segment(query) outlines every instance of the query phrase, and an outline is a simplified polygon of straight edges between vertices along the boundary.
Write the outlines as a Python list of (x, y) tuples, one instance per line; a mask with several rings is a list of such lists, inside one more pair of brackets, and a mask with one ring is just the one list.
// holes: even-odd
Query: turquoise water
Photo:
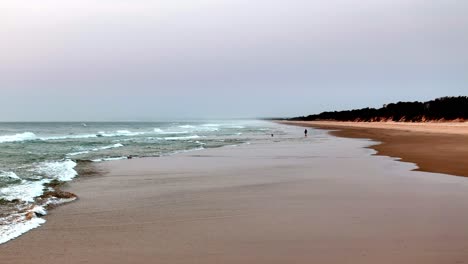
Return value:
[(183, 152), (241, 144), (264, 138), (272, 133), (280, 134), (276, 126), (270, 123), (261, 121), (206, 121), (141, 123), (135, 122), (101, 123), (0, 123), (0, 243), (5, 242), (41, 224), (44, 220), (38, 216), (46, 214), (47, 205), (67, 202), (54, 197), (45, 201), (39, 198), (45, 191), (51, 190), (49, 183), (66, 182), (71, 181), (78, 176), (78, 167), (83, 163), (142, 157), (155, 157)]

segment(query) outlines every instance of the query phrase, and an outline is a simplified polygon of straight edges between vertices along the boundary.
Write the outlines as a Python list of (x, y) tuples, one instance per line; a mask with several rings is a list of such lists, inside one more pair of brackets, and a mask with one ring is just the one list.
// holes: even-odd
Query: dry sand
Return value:
[(347, 122), (315, 121), (313, 122), (281, 122), (288, 124), (332, 130), (331, 134), (337, 136), (353, 138), (366, 138), (375, 140), (382, 143), (371, 146), (381, 155), (401, 158), (404, 161), (416, 163), (421, 171), (435, 172), (461, 176), (468, 176), (468, 122), (458, 123), (407, 123), (385, 122)]
[[(415, 165), (395, 161), (387, 157), (369, 155), (372, 150), (363, 148), (369, 141), (332, 137), (321, 131), (313, 131), (307, 140), (298, 135), (295, 139), (276, 138), (270, 142), (194, 152), (170, 157), (141, 159), (103, 163), (98, 168), (106, 172), (100, 177), (81, 178), (72, 184), (70, 190), (78, 194), (80, 200), (52, 211), (44, 226), (0, 247), (0, 260), (1, 264), (14, 263), (61, 263), (165, 263), (169, 264), (188, 263), (210, 264), (229, 263), (281, 264), (288, 263), (374, 263), (429, 264), (468, 263), (468, 178), (410, 171)], [(301, 135), (302, 128), (290, 127), (294, 134)]]
[(387, 129), (408, 131), (415, 132), (443, 134), (458, 135), (468, 135), (468, 122), (425, 122), (421, 123), (401, 122), (349, 122), (327, 121), (286, 121), (280, 123), (291, 124), (295, 124), (313, 126), (329, 126), (346, 128), (349, 127), (357, 128), (380, 129)]

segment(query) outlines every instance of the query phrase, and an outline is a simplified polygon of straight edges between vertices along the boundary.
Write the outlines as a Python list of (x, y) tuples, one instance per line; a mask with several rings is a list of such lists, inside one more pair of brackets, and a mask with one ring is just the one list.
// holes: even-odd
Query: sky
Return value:
[(381, 106), (386, 103), (401, 101), (422, 101), (444, 96), (468, 95), (468, 1), (463, 0), (163, 0), (1, 0), (0, 8), (0, 121), (151, 121), (168, 119), (278, 117), (305, 115), (325, 111)]

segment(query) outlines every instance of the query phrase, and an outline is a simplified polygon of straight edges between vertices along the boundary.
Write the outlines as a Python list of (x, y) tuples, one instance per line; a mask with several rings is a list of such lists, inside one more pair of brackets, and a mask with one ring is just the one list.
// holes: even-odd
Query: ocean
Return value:
[(153, 157), (176, 154), (182, 152), (244, 144), (270, 136), (271, 134), (280, 135), (284, 133), (279, 126), (268, 122), (252, 120), (230, 120), (224, 121), (130, 122), (22, 123), (0, 123), (0, 245), (44, 223), (43, 217), (49, 208), (75, 200), (74, 196), (59, 194), (57, 187), (80, 176), (80, 167), (92, 163), (132, 158)]

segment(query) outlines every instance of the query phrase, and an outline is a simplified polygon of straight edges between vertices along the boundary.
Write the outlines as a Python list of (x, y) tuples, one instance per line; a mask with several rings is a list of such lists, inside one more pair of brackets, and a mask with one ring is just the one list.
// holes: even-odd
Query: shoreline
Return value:
[(57, 263), (94, 263), (113, 264), (157, 262), (163, 264), (216, 263), (243, 263), (272, 264), (316, 262), (334, 264), (352, 261), (365, 264), (378, 263), (436, 264), (468, 260), (468, 230), (464, 228), (468, 218), (465, 202), (468, 198), (468, 182), (466, 178), (410, 171), (414, 164), (398, 162), (388, 158), (370, 155), (367, 141), (334, 137), (321, 130), (314, 131), (309, 138), (302, 138), (302, 128), (288, 126), (289, 135), (237, 147), (210, 149), (171, 156), (114, 161), (96, 164), (97, 168), (103, 174), (96, 177), (79, 177), (64, 189), (79, 195), (79, 200), (51, 211), (44, 226), (1, 246), (2, 264)]
[(468, 122), (428, 123), (375, 122), (350, 122), (328, 121), (278, 121), (282, 124), (314, 128), (328, 130), (330, 134), (340, 137), (369, 139), (379, 142), (369, 147), (377, 151), (376, 155), (388, 156), (398, 158), (402, 161), (414, 163), (419, 167), (415, 170), (422, 171), (448, 174), (458, 176), (468, 177), (468, 139)]
[[(178, 123), (169, 125), (161, 125), (162, 128), (145, 128), (143, 132), (139, 126), (132, 130), (128, 124), (122, 125), (125, 129), (109, 128), (109, 132), (87, 132), (79, 131), (76, 135), (72, 133), (64, 136), (37, 135), (32, 132), (19, 132), (6, 137), (11, 137), (11, 142), (25, 142), (25, 144), (39, 140), (42, 142), (50, 140), (93, 138), (100, 139), (108, 137), (118, 137), (103, 146), (89, 147), (73, 146), (81, 151), (65, 151), (56, 159), (45, 160), (31, 165), (37, 167), (52, 164), (51, 168), (47, 168), (40, 172), (44, 174), (46, 179), (35, 187), (36, 192), (31, 192), (31, 197), (26, 197), (27, 201), (23, 201), (19, 191), (13, 193), (19, 197), (0, 199), (4, 205), (0, 210), (0, 244), (6, 243), (44, 224), (44, 218), (51, 210), (77, 199), (77, 195), (71, 192), (64, 191), (64, 187), (76, 177), (86, 177), (99, 175), (99, 171), (94, 171), (96, 167), (92, 163), (147, 157), (156, 157), (188, 152), (204, 149), (209, 142), (205, 143), (198, 141), (188, 141), (193, 144), (181, 146), (176, 143), (180, 139), (201, 139), (210, 136), (212, 132), (225, 128), (243, 130), (250, 123), (258, 121), (250, 120), (232, 127), (222, 122), (209, 124), (205, 122), (197, 123), (199, 127), (195, 126), (195, 122), (187, 122), (193, 125), (182, 125)], [(141, 135), (150, 135), (152, 140), (154, 135), (159, 137), (155, 140), (166, 140), (171, 142), (170, 147), (164, 146), (158, 154), (141, 155), (142, 149), (132, 149), (131, 155), (115, 154), (108, 150), (125, 147), (123, 144), (114, 142), (126, 142), (122, 137), (132, 138)], [(225, 144), (224, 140), (215, 143), (215, 148), (227, 146), (234, 144), (244, 144), (244, 139), (237, 137)], [(11, 174), (18, 179), (20, 178), (13, 172), (15, 168), (10, 168)], [(16, 186), (24, 185), (27, 193), (27, 185), (22, 181)], [(32, 135), (32, 138), (20, 138), (25, 134)], [(91, 155), (100, 151), (105, 151), (103, 155)], [(153, 122), (149, 122), (150, 126), (158, 126)], [(68, 166), (62, 168), (58, 165), (65, 164)], [(146, 147), (158, 144), (147, 144)], [(5, 195), (2, 188), (0, 194)], [(132, 144), (124, 143), (127, 147)], [(67, 175), (66, 180), (62, 175)], [(94, 128), (94, 131), (102, 130)], [(236, 133), (238, 137), (241, 133)], [(252, 128), (256, 127), (255, 123)]]
[[(204, 150), (206, 149), (202, 147), (168, 153), (158, 156), (135, 157), (131, 156), (119, 158), (114, 158), (100, 159), (99, 161), (87, 160), (72, 160), (77, 165), (73, 168), (78, 175), (69, 181), (52, 181), (44, 185), (44, 189), (48, 188), (40, 196), (36, 197), (36, 201), (23, 209), (19, 212), (25, 215), (25, 222), (21, 222), (9, 230), (10, 231), (3, 241), (0, 238), (0, 246), (27, 234), (31, 231), (42, 227), (46, 222), (47, 216), (51, 214), (51, 211), (79, 200), (79, 196), (75, 193), (70, 191), (74, 182), (104, 175), (106, 172), (102, 169), (106, 166), (98, 166), (102, 162), (108, 163), (108, 162), (138, 159), (153, 159), (163, 157), (168, 157), (180, 154)], [(214, 148), (236, 147), (240, 145), (223, 145), (223, 146)], [(242, 145), (251, 143), (247, 142), (239, 144)]]

